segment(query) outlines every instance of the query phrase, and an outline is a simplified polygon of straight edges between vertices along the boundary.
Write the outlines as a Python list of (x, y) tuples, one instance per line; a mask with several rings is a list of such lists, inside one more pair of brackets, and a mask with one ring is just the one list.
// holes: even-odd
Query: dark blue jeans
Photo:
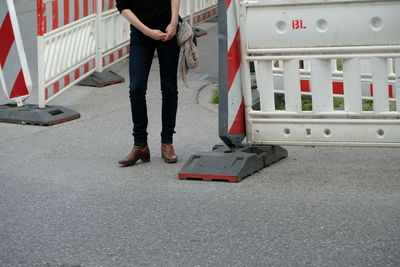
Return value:
[(176, 37), (167, 42), (157, 41), (146, 36), (136, 29), (132, 29), (131, 34), (131, 42), (129, 70), (130, 76), (130, 96), (133, 125), (134, 146), (141, 146), (147, 145), (147, 131), (148, 121), (146, 99), (146, 93), (149, 74), (155, 50), (157, 50), (160, 70), (161, 89), (162, 97), (162, 120), (161, 143), (173, 144), (173, 136), (175, 127), (177, 108), (178, 97), (177, 82), (177, 71), (180, 48), (177, 43)]

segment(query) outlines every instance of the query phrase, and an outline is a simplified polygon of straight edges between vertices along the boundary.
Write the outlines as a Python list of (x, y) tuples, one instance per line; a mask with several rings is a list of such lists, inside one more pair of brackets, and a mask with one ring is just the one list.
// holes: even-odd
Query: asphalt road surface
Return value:
[[(126, 83), (103, 88), (75, 87), (54, 100), (51, 104), (66, 106), (82, 113), (80, 119), (52, 127), (0, 124), (0, 266), (257, 266), (400, 266), (400, 149), (304, 147), (288, 147), (289, 157), (272, 165), (236, 184), (219, 182), (178, 181), (177, 174), (189, 156), (198, 151), (209, 151), (213, 145), (219, 142), (215, 107), (208, 103), (208, 97), (217, 85), (210, 82), (217, 74), (217, 26), (214, 22), (201, 25), (208, 30), (208, 35), (199, 39), (199, 44), (202, 66), (190, 76), (189, 89), (180, 84), (179, 109), (175, 147), (180, 160), (177, 164), (165, 164), (160, 157), (160, 101), (158, 65), (155, 60), (150, 77), (147, 99), (150, 112), (149, 141), (152, 156), (151, 162), (127, 168), (118, 167), (117, 161), (128, 153), (132, 146), (130, 109)], [(124, 60), (112, 69), (127, 78), (127, 61)]]

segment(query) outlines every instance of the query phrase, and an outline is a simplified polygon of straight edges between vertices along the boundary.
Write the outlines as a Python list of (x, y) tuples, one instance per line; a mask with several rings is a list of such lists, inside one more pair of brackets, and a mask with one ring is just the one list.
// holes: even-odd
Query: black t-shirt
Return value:
[(125, 9), (129, 9), (137, 16), (140, 21), (148, 27), (152, 29), (158, 29), (164, 31), (170, 22), (172, 14), (171, 7), (171, 0), (116, 0), (117, 8), (120, 12)]

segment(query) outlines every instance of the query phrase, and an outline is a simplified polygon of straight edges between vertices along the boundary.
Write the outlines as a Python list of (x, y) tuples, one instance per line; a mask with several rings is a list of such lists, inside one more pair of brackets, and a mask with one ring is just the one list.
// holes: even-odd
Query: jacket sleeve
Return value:
[(116, 6), (119, 12), (122, 12), (122, 10), (127, 9), (131, 8), (130, 7), (129, 2), (129, 0), (116, 0)]

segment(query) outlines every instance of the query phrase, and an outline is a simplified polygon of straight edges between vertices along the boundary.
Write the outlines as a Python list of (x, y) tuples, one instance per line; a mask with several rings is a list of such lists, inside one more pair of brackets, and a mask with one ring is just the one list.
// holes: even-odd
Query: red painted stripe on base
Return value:
[(120, 49), (118, 51), (118, 57), (119, 59), (123, 57), (123, 51), (124, 50)]
[(238, 71), (239, 71), (240, 66), (241, 62), (240, 39), (240, 30), (238, 29), (236, 33), (236, 35), (228, 52), (228, 91), (230, 90)]
[(13, 44), (15, 39), (13, 31), (10, 16), (8, 12), (3, 22), (0, 29), (1, 42), (0, 57), (0, 67), (4, 67), (6, 59)]
[(21, 69), (18, 75), (10, 94), (10, 98), (15, 98), (23, 96), (29, 95), (29, 92), (27, 87), (26, 84), (22, 69)]
[(183, 173), (179, 173), (179, 179), (183, 180), (192, 178), (193, 179), (200, 179), (204, 181), (221, 181), (238, 182), (238, 180), (237, 176), (232, 175), (228, 175), (210, 174), (199, 174)]
[(49, 96), (48, 92), (48, 88), (45, 88), (44, 96), (46, 101), (48, 100)]
[(53, 13), (52, 20), (52, 28), (53, 30), (58, 28), (59, 27), (58, 22), (58, 1), (54, 1), (56, 2), (52, 2), (52, 15)]
[(110, 54), (110, 64), (114, 62), (115, 59), (114, 54)]
[(242, 101), (237, 114), (233, 123), (230, 130), (229, 130), (228, 134), (232, 135), (236, 135), (245, 134), (246, 130), (245, 129), (245, 111), (244, 98), (242, 98)]

